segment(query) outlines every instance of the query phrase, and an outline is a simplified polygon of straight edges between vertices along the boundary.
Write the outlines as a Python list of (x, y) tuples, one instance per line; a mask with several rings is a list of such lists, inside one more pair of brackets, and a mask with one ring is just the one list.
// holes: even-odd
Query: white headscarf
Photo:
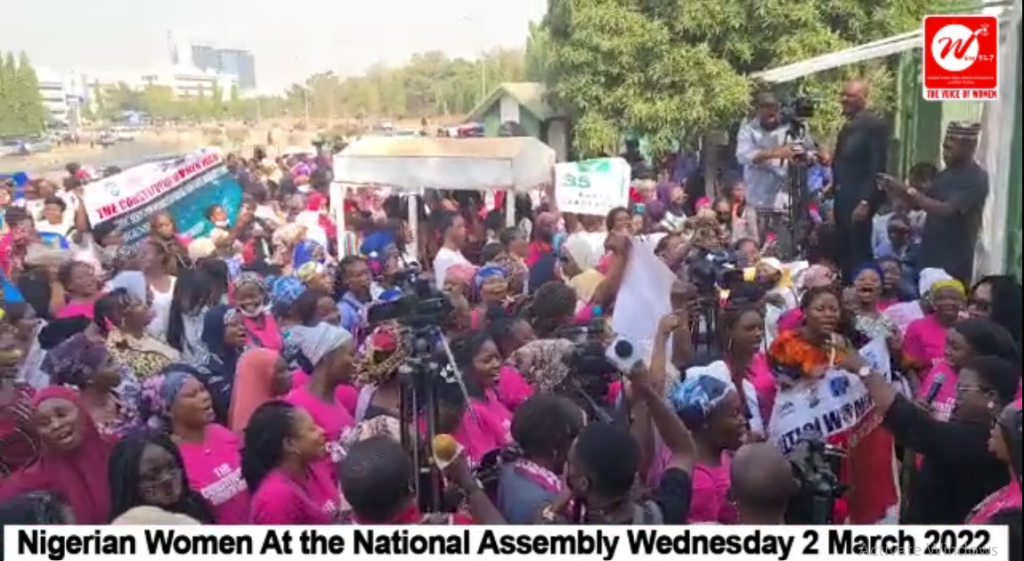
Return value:
[(303, 355), (316, 367), (323, 359), (327, 355), (353, 339), (352, 335), (345, 329), (322, 322), (315, 327), (301, 326), (292, 327), (290, 331)]
[(566, 238), (562, 247), (572, 258), (581, 271), (596, 268), (599, 258), (594, 253), (592, 244), (587, 240), (585, 236), (578, 234), (572, 234)]
[(128, 294), (142, 302), (148, 301), (148, 284), (144, 274), (138, 271), (122, 271), (109, 281), (109, 287), (111, 291), (119, 289), (124, 289)]
[(922, 297), (927, 295), (935, 284), (944, 281), (953, 280), (953, 277), (943, 270), (938, 268), (927, 268), (922, 270), (919, 276), (919, 293)]

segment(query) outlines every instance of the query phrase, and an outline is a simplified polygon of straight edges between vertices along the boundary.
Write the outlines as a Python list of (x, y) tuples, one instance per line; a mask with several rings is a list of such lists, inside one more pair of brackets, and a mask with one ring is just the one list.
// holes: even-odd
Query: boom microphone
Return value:
[(945, 382), (945, 375), (941, 373), (937, 374), (932, 383), (925, 398), (925, 402), (929, 405), (933, 403)]

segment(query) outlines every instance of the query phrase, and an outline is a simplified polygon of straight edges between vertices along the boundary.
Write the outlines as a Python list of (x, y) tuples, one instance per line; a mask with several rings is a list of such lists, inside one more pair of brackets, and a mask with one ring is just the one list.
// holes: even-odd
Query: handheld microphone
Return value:
[(945, 374), (940, 373), (934, 378), (925, 398), (925, 402), (930, 405), (933, 403), (945, 382)]

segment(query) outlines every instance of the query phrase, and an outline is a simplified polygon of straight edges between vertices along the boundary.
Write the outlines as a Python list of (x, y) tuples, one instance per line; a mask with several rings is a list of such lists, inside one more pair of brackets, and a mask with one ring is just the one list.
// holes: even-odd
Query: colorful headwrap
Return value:
[(188, 379), (193, 377), (190, 373), (172, 367), (153, 377), (146, 380), (143, 384), (140, 397), (140, 411), (142, 412), (148, 426), (155, 429), (166, 429), (169, 425), (169, 415), (171, 406)]
[(563, 339), (532, 340), (510, 355), (509, 361), (522, 375), (526, 381), (532, 385), (541, 393), (550, 393), (557, 389), (565, 380), (569, 374), (568, 360), (573, 353), (574, 345), (571, 341)]
[(961, 296), (966, 296), (966, 291), (964, 286), (960, 281), (953, 279), (946, 280), (941, 280), (933, 284), (929, 292), (933, 294), (939, 290), (948, 288), (954, 290)]
[(389, 231), (382, 230), (371, 233), (365, 237), (359, 248), (359, 252), (366, 258), (372, 273), (376, 276), (383, 274), (385, 267), (389, 251), (395, 246), (395, 237), (393, 233)]
[(265, 294), (268, 292), (268, 288), (264, 278), (255, 272), (248, 271), (240, 274), (235, 281), (235, 290), (236, 292), (246, 286), (253, 286), (257, 288)]
[(383, 325), (376, 328), (363, 342), (362, 356), (357, 365), (356, 381), (358, 385), (377, 385), (385, 382), (393, 376), (398, 368), (408, 355), (408, 351), (398, 331), (392, 326)]
[(669, 401), (677, 414), (691, 430), (703, 426), (714, 411), (725, 399), (732, 392), (737, 391), (733, 385), (709, 374), (689, 375), (683, 380), (674, 382), (670, 387), (668, 393)]
[[(293, 256), (293, 268), (298, 269), (308, 263), (320, 263), (323, 259), (323, 247), (318, 243), (309, 239), (300, 241), (295, 249)], [(319, 259), (317, 253), (320, 252)]]
[(861, 264), (854, 269), (851, 279), (855, 279), (862, 273), (866, 271), (874, 272), (878, 277), (881, 280), (885, 278), (884, 273), (879, 265), (875, 261), (870, 261)]
[(296, 277), (303, 283), (308, 283), (318, 276), (327, 273), (327, 267), (321, 263), (315, 262), (307, 262), (296, 270)]
[(503, 267), (495, 265), (487, 265), (478, 269), (474, 277), (474, 290), (479, 291), (484, 283), (489, 279), (494, 278), (498, 278), (507, 279), (506, 271)]
[(270, 296), (272, 304), (276, 307), (280, 307), (289, 306), (296, 301), (301, 294), (305, 291), (305, 287), (302, 281), (295, 277), (289, 276), (274, 278), (270, 285)]
[(83, 333), (78, 333), (47, 352), (41, 367), (43, 371), (50, 375), (52, 384), (57, 385), (70, 385), (79, 388), (84, 388), (95, 373), (105, 362), (108, 356), (108, 350), (103, 341), (94, 339)]
[(952, 276), (947, 273), (943, 270), (938, 268), (925, 268), (920, 273), (918, 287), (920, 296), (927, 296), (937, 282), (948, 280), (952, 280)]

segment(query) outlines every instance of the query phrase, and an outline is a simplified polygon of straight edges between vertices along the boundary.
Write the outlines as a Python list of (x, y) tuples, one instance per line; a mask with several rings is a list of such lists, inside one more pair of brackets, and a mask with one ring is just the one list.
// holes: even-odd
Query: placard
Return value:
[(555, 197), (559, 212), (603, 216), (615, 207), (627, 207), (631, 174), (631, 166), (623, 158), (603, 158), (576, 162), (560, 163), (555, 165)]

